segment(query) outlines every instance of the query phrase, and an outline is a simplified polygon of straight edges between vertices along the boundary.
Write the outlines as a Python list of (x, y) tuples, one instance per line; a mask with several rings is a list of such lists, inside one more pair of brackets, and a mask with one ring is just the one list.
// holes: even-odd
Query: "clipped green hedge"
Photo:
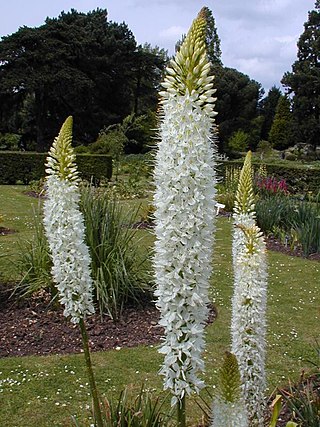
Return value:
[[(45, 176), (45, 164), (47, 153), (15, 152), (4, 151), (0, 153), (0, 184), (16, 184), (20, 182), (27, 184), (34, 180), (38, 180)], [(106, 155), (76, 154), (76, 160), (80, 176), (81, 178), (89, 181), (92, 180), (96, 183), (100, 182), (103, 179), (110, 179), (112, 176), (112, 160), (111, 156)]]
[[(270, 163), (263, 163), (266, 165), (268, 176), (272, 176), (278, 179), (285, 179), (290, 192), (295, 193), (305, 193), (310, 191), (317, 194), (320, 190), (320, 165), (319, 167), (307, 165), (294, 165), (294, 166)], [(224, 172), (227, 166), (237, 166), (242, 167), (244, 161), (238, 160), (234, 161), (221, 161), (219, 168), (219, 175), (225, 177)], [(255, 170), (259, 169), (260, 163), (254, 163)]]

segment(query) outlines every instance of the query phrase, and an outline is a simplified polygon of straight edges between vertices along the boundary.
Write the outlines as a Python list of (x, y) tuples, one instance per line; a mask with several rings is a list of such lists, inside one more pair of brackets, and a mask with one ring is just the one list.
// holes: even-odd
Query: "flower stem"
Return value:
[(82, 338), (83, 348), (84, 350), (85, 360), (87, 368), (91, 393), (93, 401), (94, 413), (94, 417), (95, 423), (97, 427), (103, 427), (103, 423), (101, 410), (99, 401), (98, 394), (91, 362), (90, 352), (88, 342), (88, 337), (87, 332), (83, 318), (81, 318), (79, 324), (81, 332)]
[(185, 395), (178, 401), (177, 408), (177, 415), (178, 427), (186, 427), (186, 404)]

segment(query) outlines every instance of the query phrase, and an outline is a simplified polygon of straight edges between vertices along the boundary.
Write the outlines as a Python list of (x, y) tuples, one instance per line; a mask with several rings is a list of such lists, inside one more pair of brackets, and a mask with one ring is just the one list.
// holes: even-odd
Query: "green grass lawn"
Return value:
[(39, 211), (39, 200), (28, 196), (23, 193), (28, 188), (24, 185), (14, 186), (0, 185), (0, 213), (3, 217), (3, 221), (0, 225), (16, 231), (12, 234), (0, 236), (0, 247), (1, 265), (0, 276), (2, 281), (13, 281), (17, 279), (14, 264), (17, 255), (17, 251), (19, 244), (28, 239), (32, 238), (34, 227), (34, 217)]
[[(81, 426), (90, 426), (90, 396), (83, 355), (2, 358), (0, 361), (0, 425), (6, 427), (20, 427), (71, 426), (71, 415), (76, 415)], [(319, 293), (320, 263), (270, 252), (268, 256), (269, 269), (267, 359), (268, 393), (272, 392), (275, 387), (286, 383), (288, 378), (297, 379), (302, 368), (308, 369), (309, 365), (307, 361), (316, 357), (313, 347), (319, 335), (320, 302)], [(207, 347), (205, 352), (206, 368), (205, 380), (211, 389), (215, 382), (215, 374), (230, 343), (230, 323), (232, 284), (231, 245), (231, 223), (225, 218), (218, 218), (211, 295), (218, 311), (218, 319), (207, 328)], [(157, 395), (162, 389), (161, 379), (157, 374), (162, 359), (155, 346), (99, 352), (92, 355), (100, 394), (110, 397), (117, 395), (122, 388), (127, 385), (135, 391), (139, 390), (142, 382)], [(1, 251), (11, 251), (10, 259), (0, 258), (0, 267), (4, 277), (9, 277), (15, 259), (15, 251), (18, 240), (32, 237), (32, 222), (33, 214), (32, 205), (36, 205), (37, 201), (22, 194), (23, 187), (0, 186), (1, 212), (5, 214), (4, 226), (14, 228), (19, 232), (14, 235), (0, 236)], [(189, 425), (195, 425), (201, 415), (193, 398), (188, 400)], [(142, 238), (141, 248), (148, 248), (152, 245), (153, 237), (149, 231), (138, 231), (137, 237)], [(131, 202), (126, 202), (129, 209)], [(12, 271), (11, 277), (15, 277)]]

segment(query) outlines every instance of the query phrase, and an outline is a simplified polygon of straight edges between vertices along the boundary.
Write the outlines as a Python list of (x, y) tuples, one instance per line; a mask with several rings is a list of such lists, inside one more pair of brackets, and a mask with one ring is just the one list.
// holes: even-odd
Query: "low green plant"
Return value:
[(105, 192), (90, 186), (85, 186), (82, 190), (81, 209), (85, 217), (86, 231), (86, 241), (89, 247), (92, 261), (92, 273), (95, 284), (96, 299), (98, 303), (101, 314), (108, 313), (115, 321), (119, 318), (124, 307), (127, 303), (140, 301), (143, 295), (150, 298), (151, 289), (149, 284), (150, 279), (145, 266), (146, 257), (141, 255), (136, 249), (137, 242), (135, 238), (136, 231), (131, 226), (137, 216), (135, 211), (129, 217), (125, 217), (122, 207), (116, 201), (108, 199)]
[(34, 180), (29, 183), (29, 189), (28, 191), (32, 192), (37, 195), (40, 196), (40, 195), (44, 195), (45, 191), (45, 182), (44, 178), (42, 178), (38, 180)]
[(257, 201), (255, 206), (256, 210), (257, 224), (265, 234), (272, 234), (275, 228), (288, 230), (289, 226), (285, 225), (288, 224), (288, 216), (292, 211), (292, 204), (290, 201), (290, 199), (280, 194), (276, 194), (273, 196), (271, 195), (267, 197), (260, 197)]
[[(81, 209), (84, 215), (86, 227), (86, 242), (89, 246), (92, 262), (91, 266), (95, 287), (95, 298), (98, 304), (101, 314), (107, 313), (115, 320), (119, 319), (125, 305), (129, 303), (136, 303), (142, 299), (150, 299), (151, 295), (150, 277), (145, 265), (146, 257), (133, 246), (138, 244), (135, 238), (136, 230), (131, 227), (137, 215), (134, 211), (129, 217), (125, 216), (123, 210), (117, 202), (106, 197), (106, 192), (101, 189), (90, 186), (83, 186), (82, 191)], [(50, 258), (48, 245), (41, 220), (41, 215), (39, 211), (34, 217), (35, 232), (33, 238), (25, 243), (21, 242), (17, 264), (22, 278), (14, 291), (25, 298), (41, 290), (45, 289), (51, 292), (52, 296), (56, 294), (51, 274), (52, 263)]]
[(19, 243), (19, 255), (16, 264), (22, 278), (19, 283), (15, 286), (14, 292), (21, 297), (28, 297), (44, 289), (49, 291), (52, 297), (55, 297), (57, 293), (56, 289), (54, 285), (51, 273), (52, 261), (49, 252), (48, 242), (45, 236), (39, 207), (38, 211), (34, 211), (34, 234), (31, 240), (25, 242), (21, 241)]
[[(281, 395), (276, 395), (271, 405), (272, 412), (271, 414), (271, 418), (269, 427), (275, 427), (277, 426), (277, 422), (279, 417), (282, 406), (282, 404)], [(299, 425), (292, 421), (289, 421), (286, 425), (286, 427), (296, 427)]]
[(320, 423), (320, 370), (318, 373), (314, 374), (307, 378), (302, 375), (300, 381), (295, 385), (290, 384), (288, 389), (284, 389), (280, 390), (281, 395), (282, 395), (287, 406), (291, 411), (293, 420), (298, 422), (299, 425), (311, 427), (319, 427)]
[[(158, 398), (154, 399), (149, 392), (145, 391), (142, 386), (139, 394), (134, 399), (130, 395), (127, 388), (121, 391), (119, 396), (116, 400), (107, 398), (102, 402), (103, 420), (104, 427), (166, 427), (172, 424), (172, 416), (164, 411), (163, 407), (165, 400), (161, 400)], [(76, 427), (80, 427), (80, 425), (74, 417), (71, 418)]]
[(21, 135), (12, 133), (7, 133), (3, 134), (0, 134), (0, 150), (4, 150), (17, 151), (19, 148), (19, 144), (21, 139)]
[(235, 197), (235, 193), (230, 191), (225, 191), (221, 193), (218, 193), (216, 197), (217, 202), (222, 204), (225, 206), (224, 209), (227, 212), (232, 212), (234, 207)]
[(124, 177), (119, 178), (115, 181), (108, 183), (107, 188), (109, 198), (114, 198), (120, 200), (128, 200), (144, 198), (148, 195), (149, 191), (149, 185), (147, 181), (142, 177), (136, 178), (130, 176), (122, 178)]
[(320, 252), (320, 202), (310, 202), (303, 200), (296, 200), (283, 194), (277, 193), (272, 195), (260, 197), (256, 204), (257, 221), (260, 228), (267, 234), (271, 234), (280, 239), (284, 243), (288, 244), (292, 248), (299, 246), (305, 256)]
[(294, 211), (294, 216), (291, 224), (293, 229), (296, 231), (298, 240), (301, 245), (303, 253), (306, 257), (312, 253), (316, 253), (320, 252), (320, 203), (311, 203), (303, 201), (297, 203), (296, 207)]

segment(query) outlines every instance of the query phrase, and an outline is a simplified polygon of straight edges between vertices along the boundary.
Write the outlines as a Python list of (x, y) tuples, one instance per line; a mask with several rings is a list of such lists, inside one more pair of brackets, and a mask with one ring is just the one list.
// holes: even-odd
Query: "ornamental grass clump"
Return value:
[(161, 113), (160, 138), (155, 164), (154, 179), (156, 188), (154, 197), (155, 213), (155, 231), (156, 237), (154, 263), (156, 283), (157, 306), (161, 313), (160, 325), (165, 329), (164, 341), (159, 351), (164, 355), (164, 362), (160, 372), (164, 377), (164, 388), (172, 391), (172, 405), (178, 404), (178, 425), (185, 426), (185, 396), (193, 391), (198, 392), (203, 386), (203, 382), (197, 374), (205, 368), (201, 355), (204, 348), (204, 328), (208, 313), (208, 292), (211, 267), (215, 211), (215, 187), (216, 179), (212, 133), (214, 118), (213, 78), (210, 74), (210, 64), (207, 59), (205, 40), (207, 23), (203, 9), (194, 21), (179, 51), (169, 65), (163, 85), (166, 90), (161, 92)]
[(44, 203), (44, 226), (53, 262), (52, 275), (57, 287), (60, 301), (64, 308), (64, 316), (70, 319), (72, 323), (79, 324), (81, 332), (85, 358), (88, 371), (89, 380), (94, 407), (94, 416), (98, 427), (103, 426), (100, 406), (91, 363), (87, 333), (84, 321), (86, 316), (94, 313), (92, 294), (93, 283), (90, 273), (90, 259), (89, 250), (85, 242), (85, 229), (83, 216), (79, 208), (80, 194), (78, 186), (79, 180), (73, 149), (71, 145), (72, 139), (72, 117), (68, 117), (62, 127), (58, 136), (54, 141), (48, 155), (46, 167), (47, 177), (46, 181), (47, 191), (47, 198)]
[(242, 385), (241, 387), (249, 418), (252, 426), (263, 426), (264, 419), (263, 415), (265, 404), (264, 394), (266, 385), (265, 374), (265, 345), (266, 323), (265, 315), (266, 307), (267, 275), (266, 248), (262, 232), (255, 224), (254, 202), (252, 189), (251, 158), (252, 153), (248, 152), (240, 177), (239, 186), (236, 199), (234, 219), (235, 230), (233, 238), (234, 293), (232, 303), (232, 320), (231, 324), (232, 342), (232, 353), (236, 355), (238, 361)]

